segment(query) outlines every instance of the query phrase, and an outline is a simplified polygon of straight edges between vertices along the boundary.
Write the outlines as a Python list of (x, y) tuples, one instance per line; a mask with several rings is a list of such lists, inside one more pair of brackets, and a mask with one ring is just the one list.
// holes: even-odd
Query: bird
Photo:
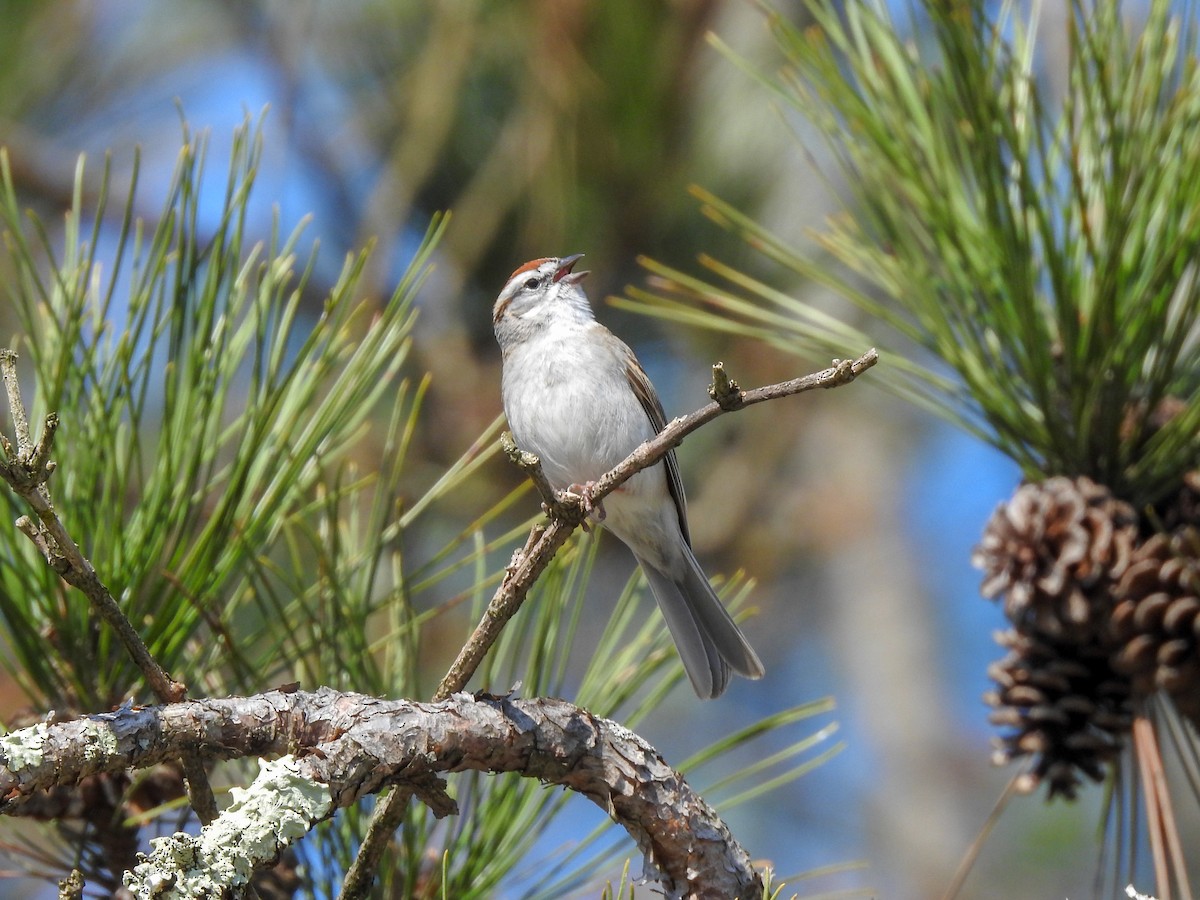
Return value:
[[(493, 326), (502, 355), (501, 395), (508, 425), (517, 447), (536, 456), (551, 487), (581, 493), (590, 508), (590, 485), (666, 426), (665, 412), (656, 391), (631, 349), (597, 320), (581, 283), (588, 271), (573, 271), (582, 254), (531, 260), (514, 271), (493, 304)], [(754, 680), (765, 674), (760, 659), (717, 596), (693, 553), (679, 468), (673, 449), (657, 464), (639, 472), (602, 500), (590, 515), (630, 549), (646, 576), (696, 695), (706, 700), (722, 695), (733, 672)]]

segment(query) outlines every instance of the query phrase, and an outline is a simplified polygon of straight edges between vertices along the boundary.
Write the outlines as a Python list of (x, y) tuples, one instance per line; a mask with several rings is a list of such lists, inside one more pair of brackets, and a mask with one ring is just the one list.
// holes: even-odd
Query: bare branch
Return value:
[(546, 478), (541, 468), (539, 458), (534, 454), (524, 451), (518, 448), (510, 433), (506, 431), (500, 436), (502, 450), (511, 463), (525, 471), (542, 497), (545, 504), (552, 505), (557, 502), (556, 492)]
[[(752, 405), (817, 389), (827, 389), (847, 384), (878, 362), (878, 353), (873, 348), (856, 360), (837, 360), (831, 368), (799, 378), (742, 392), (735, 382), (729, 380), (722, 364), (714, 365), (713, 402), (690, 414), (673, 420), (655, 437), (639, 446), (623, 461), (598, 479), (592, 487), (591, 498), (594, 505), (638, 472), (659, 462), (688, 435), (719, 416)], [(464, 647), (439, 688), (438, 697), (463, 689), (505, 623), (516, 613), (526, 594), (573, 531), (583, 520), (583, 499), (564, 491), (556, 494), (557, 503), (546, 503), (550, 522), (540, 533), (531, 533), (524, 550), (515, 556), (475, 632)], [(531, 454), (522, 454), (514, 446), (510, 458), (520, 453), (520, 466), (528, 472), (544, 497), (549, 485)]]
[[(524, 549), (515, 553), (506, 571), (506, 575), (475, 630), (450, 668), (434, 695), (435, 700), (444, 699), (464, 687), (503, 628), (519, 607), (518, 596), (524, 596), (545, 566), (570, 535), (574, 528), (561, 522), (551, 522), (549, 526), (535, 525), (531, 531)], [(542, 561), (540, 567), (534, 561)]]
[(623, 461), (596, 481), (592, 494), (594, 502), (602, 499), (639, 471), (657, 463), (672, 449), (680, 445), (685, 437), (722, 414), (739, 410), (751, 405), (819, 389), (829, 389), (851, 383), (860, 374), (878, 363), (877, 351), (872, 349), (856, 360), (837, 360), (832, 367), (803, 377), (746, 391), (738, 391), (736, 382), (728, 382), (724, 394), (719, 393), (717, 370), (725, 380), (723, 365), (714, 366), (714, 392), (719, 398), (701, 409), (672, 421), (655, 437), (641, 445)]
[(10, 415), (13, 421), (17, 444), (18, 457), (30, 455), (32, 448), (32, 444), (27, 414), (20, 396), (19, 379), (15, 364), (16, 355), (12, 350), (2, 349), (0, 353), (0, 372), (8, 398)]
[[(645, 741), (622, 726), (561, 700), (476, 697), (460, 693), (438, 703), (391, 701), (324, 688), (315, 692), (272, 692), (252, 697), (184, 702), (162, 707), (131, 707), (57, 724), (40, 724), (0, 738), (0, 813), (18, 814), (26, 799), (49, 787), (93, 774), (150, 766), (191, 751), (215, 758), (288, 755), (255, 785), (236, 796), (234, 806), (195, 838), (178, 835), (168, 839), (173, 850), (185, 838), (216, 852), (232, 852), (261, 867), (320, 820), (389, 785), (405, 785), (441, 815), (456, 811), (438, 774), (463, 771), (510, 772), (566, 787), (591, 799), (625, 828), (645, 855), (645, 875), (661, 882), (668, 896), (761, 897), (762, 886), (746, 854), (717, 815)], [(139, 884), (164, 883), (161, 879), (186, 875), (168, 871), (165, 851), (138, 871)]]

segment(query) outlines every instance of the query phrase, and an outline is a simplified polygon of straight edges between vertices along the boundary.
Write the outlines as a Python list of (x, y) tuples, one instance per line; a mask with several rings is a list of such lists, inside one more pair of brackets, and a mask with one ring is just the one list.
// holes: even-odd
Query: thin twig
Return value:
[(501, 447), (509, 461), (526, 472), (541, 496), (545, 504), (552, 506), (556, 504), (558, 500), (556, 492), (546, 478), (541, 468), (539, 458), (534, 454), (522, 450), (518, 448), (510, 433), (506, 431), (501, 436)]
[[(54, 412), (46, 416), (42, 434), (35, 444), (31, 435), (27, 414), (21, 397), (15, 352), (0, 349), (0, 373), (6, 392), (17, 443), (15, 449), (5, 440), (4, 445), (5, 459), (0, 462), (0, 476), (36, 513), (37, 521), (23, 515), (15, 524), (34, 543), (49, 565), (65, 581), (82, 592), (102, 619), (111, 626), (159, 699), (163, 703), (179, 702), (186, 697), (187, 686), (174, 680), (155, 659), (89, 561), (63, 525), (54, 508), (47, 485), (56, 465), (49, 459), (59, 419)], [(185, 757), (182, 761), (189, 788), (189, 798), (199, 818), (206, 824), (216, 818), (218, 812), (214, 796), (200, 760)]]
[(32, 445), (27, 414), (20, 398), (19, 379), (15, 364), (16, 355), (12, 350), (0, 349), (0, 369), (9, 402), (10, 415), (14, 424), (14, 429), (17, 440), (18, 453), (23, 452)]
[(692, 413), (672, 421), (655, 437), (641, 445), (623, 461), (597, 480), (592, 491), (593, 502), (598, 501), (638, 472), (658, 462), (672, 449), (680, 445), (685, 437), (722, 414), (739, 410), (751, 405), (818, 389), (827, 389), (849, 384), (860, 374), (878, 363), (878, 354), (873, 348), (856, 360), (839, 360), (831, 367), (819, 372), (784, 382), (739, 392), (734, 399), (723, 397)]
[(1023, 774), (1019, 773), (1011, 778), (997, 799), (976, 837), (966, 850), (950, 882), (942, 896), (942, 900), (956, 900), (978, 857), (993, 829), (1000, 819), (1010, 800), (1018, 793), (1017, 786)]
[[(507, 622), (516, 614), (530, 589), (586, 515), (582, 498), (567, 491), (555, 492), (542, 472), (536, 456), (520, 451), (510, 439), (504, 445), (506, 455), (529, 474), (544, 500), (550, 524), (534, 526), (523, 550), (515, 554), (483, 617), (440, 684), (434, 700), (443, 700), (464, 688)], [(742, 392), (728, 377), (720, 363), (713, 366), (714, 381), (709, 390), (714, 402), (669, 423), (658, 435), (636, 448), (627, 458), (596, 481), (590, 494), (593, 506), (635, 474), (659, 462), (689, 434), (719, 416), (754, 404), (818, 389), (827, 389), (847, 384), (879, 361), (874, 347), (856, 360), (836, 360), (831, 368), (785, 382)], [(402, 817), (411, 793), (397, 788), (379, 803), (338, 899), (357, 900), (366, 896), (383, 853)]]
[(403, 820), (413, 792), (407, 785), (398, 784), (382, 797), (371, 819), (363, 842), (344, 878), (339, 900), (367, 897), (374, 881), (379, 862), (392, 836)]
[[(435, 702), (447, 699), (467, 683), (504, 626), (519, 608), (521, 600), (544, 567), (530, 564), (533, 559), (549, 561), (575, 528), (557, 520), (548, 527), (539, 524), (533, 527), (523, 550), (515, 552), (504, 579), (471, 636), (448, 671), (434, 695)], [(408, 785), (400, 784), (393, 788), (381, 801), (372, 818), (363, 842), (343, 882), (339, 900), (365, 897), (371, 888), (380, 859), (393, 834), (403, 820), (412, 792)], [(528, 460), (517, 463), (524, 466)]]
[(557, 551), (566, 542), (575, 527), (560, 520), (552, 520), (549, 526), (535, 525), (528, 538), (524, 549), (515, 553), (502, 581), (471, 637), (466, 643), (439, 686), (434, 696), (435, 701), (442, 700), (463, 689), (506, 624), (517, 611), (525, 595)]

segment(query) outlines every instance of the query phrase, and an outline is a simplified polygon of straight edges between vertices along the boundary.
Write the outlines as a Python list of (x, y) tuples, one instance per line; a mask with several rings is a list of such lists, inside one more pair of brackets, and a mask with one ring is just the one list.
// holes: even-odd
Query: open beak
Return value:
[(582, 258), (584, 254), (580, 253), (561, 258), (559, 261), (559, 265), (552, 279), (555, 283), (565, 280), (568, 284), (580, 282), (589, 272), (585, 270), (578, 273), (572, 273), (573, 266)]

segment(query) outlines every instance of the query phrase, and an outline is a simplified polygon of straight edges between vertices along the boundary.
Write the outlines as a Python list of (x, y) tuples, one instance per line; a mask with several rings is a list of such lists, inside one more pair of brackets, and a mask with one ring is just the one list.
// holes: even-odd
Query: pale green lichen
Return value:
[(137, 897), (188, 900), (218, 897), (228, 888), (247, 884), (256, 862), (273, 859), (281, 849), (306, 834), (313, 824), (329, 814), (333, 803), (327, 786), (300, 775), (295, 758), (285, 757), (273, 762), (261, 762), (261, 773), (247, 789), (232, 789), (233, 803), (196, 837), (180, 833), (151, 841), (153, 852), (125, 877), (125, 884)]
[(86, 718), (83, 723), (83, 736), (85, 743), (85, 752), (88, 758), (103, 761), (113, 758), (119, 751), (119, 741), (111, 728), (107, 725)]
[(15, 773), (25, 769), (39, 767), (44, 761), (44, 747), (49, 730), (45, 722), (36, 725), (15, 731), (0, 737), (0, 759), (6, 767)]

